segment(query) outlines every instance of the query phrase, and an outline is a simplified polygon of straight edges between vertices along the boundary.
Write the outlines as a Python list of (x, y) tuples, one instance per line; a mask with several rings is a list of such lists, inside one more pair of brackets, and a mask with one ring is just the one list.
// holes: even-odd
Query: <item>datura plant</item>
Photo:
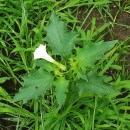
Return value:
[[(101, 75), (99, 76), (97, 72), (99, 69), (96, 64), (99, 60), (103, 58), (105, 53), (112, 49), (117, 42), (117, 40), (105, 42), (101, 41), (97, 43), (93, 43), (92, 41), (80, 41), (80, 36), (78, 33), (67, 30), (66, 22), (60, 20), (58, 16), (53, 12), (50, 18), (50, 23), (45, 27), (46, 35), (45, 39), (46, 45), (42, 42), (39, 46), (34, 52), (34, 62), (36, 65), (36, 69), (29, 73), (29, 74), (22, 77), (23, 85), (15, 96), (13, 100), (15, 102), (19, 101), (23, 101), (23, 103), (28, 103), (26, 102), (33, 99), (35, 100), (39, 100), (39, 98), (45, 99), (49, 95), (48, 92), (51, 91), (51, 95), (53, 95), (53, 103), (60, 108), (67, 103), (72, 96), (74, 96), (73, 99), (79, 97), (86, 96), (89, 94), (102, 97), (105, 96), (109, 96), (117, 93), (113, 85), (104, 81), (105, 76)], [(46, 50), (46, 46), (49, 53), (49, 55)]]

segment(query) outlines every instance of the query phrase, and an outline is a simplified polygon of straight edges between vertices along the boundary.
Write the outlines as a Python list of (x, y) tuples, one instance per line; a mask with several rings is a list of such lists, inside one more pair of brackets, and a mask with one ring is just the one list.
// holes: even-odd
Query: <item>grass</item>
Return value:
[[(13, 104), (12, 99), (19, 87), (22, 87), (22, 83), (21, 76), (27, 74), (35, 68), (35, 64), (33, 58), (33, 52), (38, 45), (45, 42), (44, 36), (46, 35), (45, 28), (48, 22), (51, 12), (54, 11), (60, 16), (60, 18), (68, 23), (68, 29), (78, 31), (81, 37), (78, 42), (92, 41), (97, 42), (103, 40), (108, 33), (110, 33), (110, 40), (114, 40), (114, 34), (113, 27), (117, 26), (130, 29), (129, 25), (122, 23), (118, 23), (118, 15), (123, 12), (130, 13), (130, 2), (126, 0), (125, 1), (107, 0), (102, 1), (82, 0), (66, 0), (68, 1), (60, 0), (36, 0), (38, 1), (30, 0), (19, 0), (7, 1), (1, 0), (0, 7), (0, 15), (2, 16), (0, 19), (0, 51), (1, 49), (0, 58), (0, 81), (2, 87), (0, 87), (0, 111), (1, 121), (11, 121), (8, 127), (0, 123), (0, 128), (5, 129), (11, 129), (11, 125), (15, 124), (16, 130), (20, 130), (24, 129), (31, 130), (98, 130), (130, 130), (129, 101), (130, 96), (129, 91), (130, 76), (128, 69), (130, 67), (128, 58), (130, 49), (129, 41), (129, 37), (123, 41), (119, 40), (118, 44), (111, 50), (96, 64), (100, 69), (99, 75), (107, 74), (111, 77), (106, 78), (106, 82), (110, 82), (121, 92), (117, 97), (111, 99), (98, 97), (91, 94), (85, 95), (80, 97), (76, 97), (74, 92), (70, 93), (69, 99), (67, 99), (67, 103), (60, 109), (57, 108), (52, 92), (48, 92), (47, 97), (43, 100), (42, 98), (37, 101), (32, 100), (24, 105), (20, 102)], [(96, 10), (102, 18), (102, 26), (97, 26), (98, 19), (92, 18), (92, 13)], [(111, 4), (117, 5), (117, 12), (113, 15), (111, 11)], [(13, 92), (9, 92), (8, 84), (10, 84)], [(82, 21), (78, 16), (82, 14)]]

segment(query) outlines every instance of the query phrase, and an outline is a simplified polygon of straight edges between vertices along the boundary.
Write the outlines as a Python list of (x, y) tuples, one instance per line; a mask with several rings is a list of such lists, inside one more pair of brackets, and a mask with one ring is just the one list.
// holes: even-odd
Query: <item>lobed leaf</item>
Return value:
[(104, 78), (102, 77), (97, 76), (95, 72), (91, 71), (87, 74), (88, 81), (82, 80), (81, 79), (77, 81), (77, 84), (76, 84), (79, 90), (79, 95), (86, 94), (84, 93), (90, 92), (97, 95), (107, 95), (117, 93), (117, 91), (113, 88), (114, 87), (104, 82)]
[(73, 48), (74, 48), (74, 44), (77, 39), (77, 35), (78, 37), (77, 33), (68, 31), (65, 22), (59, 20), (58, 16), (54, 15), (56, 14), (54, 13), (53, 12), (50, 18), (50, 23), (46, 28), (46, 30), (47, 34), (46, 39), (49, 44), (49, 45), (53, 51), (54, 54), (57, 54), (62, 56), (65, 57), (70, 54)]
[(44, 70), (40, 68), (40, 70), (39, 68), (36, 72), (28, 74), (28, 75), (22, 78), (24, 81), (23, 85), (25, 86), (21, 88), (20, 88), (19, 92), (16, 94), (13, 100), (14, 102), (23, 100), (23, 103), (26, 103), (28, 100), (33, 99), (38, 99), (39, 96), (44, 96), (44, 95), (46, 91), (47, 90), (52, 86), (53, 78), (53, 76), (51, 74)]
[(66, 92), (68, 92), (68, 88), (67, 88), (69, 84), (69, 81), (62, 77), (58, 79), (54, 82), (55, 89), (55, 93), (57, 101), (60, 107), (62, 106), (66, 98)]
[(77, 49), (77, 53), (76, 60), (79, 64), (80, 67), (84, 69), (87, 67), (94, 66), (95, 62), (103, 57), (105, 52), (111, 49), (117, 42), (117, 40), (113, 41), (105, 42), (102, 41), (98, 43), (94, 44), (90, 43), (88, 44), (83, 48), (81, 48)]

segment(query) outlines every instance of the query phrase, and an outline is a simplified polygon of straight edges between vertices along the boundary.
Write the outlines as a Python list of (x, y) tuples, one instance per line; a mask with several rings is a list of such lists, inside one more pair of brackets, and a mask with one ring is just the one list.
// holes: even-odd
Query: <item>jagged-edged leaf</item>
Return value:
[(28, 75), (22, 78), (24, 82), (24, 84), (23, 82), (24, 87), (20, 88), (19, 92), (16, 94), (13, 100), (14, 102), (23, 100), (23, 103), (26, 103), (28, 100), (33, 99), (38, 99), (39, 96), (44, 96), (44, 95), (46, 91), (47, 90), (52, 86), (53, 78), (53, 76), (51, 74), (44, 70), (40, 68), (40, 70), (39, 68), (36, 72), (28, 74)]
[(66, 98), (66, 92), (68, 92), (68, 88), (67, 88), (69, 84), (69, 81), (62, 77), (58, 79), (54, 82), (55, 89), (55, 93), (57, 101), (60, 107), (62, 106)]
[(57, 15), (53, 12), (50, 18), (50, 22), (46, 28), (46, 30), (47, 34), (46, 39), (54, 54), (57, 54), (65, 57), (65, 56), (69, 55), (74, 47), (74, 44), (76, 40), (78, 35), (76, 34), (78, 33), (68, 31), (67, 28), (66, 23), (64, 22), (59, 20), (58, 16), (55, 16)]
[(94, 94), (101, 95), (107, 95), (117, 93), (117, 91), (113, 88), (114, 87), (104, 82), (104, 78), (103, 76), (101, 77), (97, 76), (95, 72), (91, 71), (87, 74), (88, 82), (84, 80), (80, 79), (81, 80), (77, 81), (77, 84), (76, 84), (79, 90), (79, 95), (81, 95), (85, 93), (90, 92)]
[(96, 63), (95, 62), (103, 57), (105, 52), (111, 49), (117, 42), (117, 40), (113, 40), (115, 41), (104, 42), (102, 41), (100, 42), (95, 44), (91, 43), (87, 44), (84, 48), (81, 48), (77, 49), (77, 54), (76, 59), (79, 64), (80, 67), (84, 69), (84, 68), (92, 66)]

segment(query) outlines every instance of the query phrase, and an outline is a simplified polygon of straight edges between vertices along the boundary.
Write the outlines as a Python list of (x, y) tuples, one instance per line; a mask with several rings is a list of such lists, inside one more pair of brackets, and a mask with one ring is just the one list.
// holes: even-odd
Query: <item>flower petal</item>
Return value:
[(50, 62), (53, 62), (54, 60), (51, 56), (47, 54), (46, 49), (46, 45), (42, 45), (42, 44), (37, 48), (36, 49), (34, 52), (34, 59), (37, 59), (42, 58)]

